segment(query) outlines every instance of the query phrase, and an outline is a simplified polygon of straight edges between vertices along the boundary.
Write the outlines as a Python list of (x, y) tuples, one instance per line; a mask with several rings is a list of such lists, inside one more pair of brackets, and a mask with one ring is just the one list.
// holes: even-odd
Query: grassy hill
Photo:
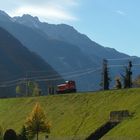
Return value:
[(31, 111), (36, 102), (40, 102), (45, 111), (48, 118), (51, 122), (52, 125), (51, 134), (52, 137), (61, 138), (76, 137), (74, 136), (83, 137), (79, 139), (81, 139), (87, 136), (93, 132), (108, 120), (110, 111), (123, 110), (127, 109), (131, 112), (135, 113), (133, 118), (129, 118), (120, 124), (106, 135), (102, 140), (117, 140), (140, 139), (140, 89), (131, 89), (127, 90), (116, 90), (112, 91), (100, 92), (92, 94), (91, 93), (83, 94), (79, 94), (57, 95), (53, 96), (28, 98), (4, 99), (0, 99), (0, 124), (4, 129), (9, 128), (13, 128), (18, 132), (21, 128), (25, 121), (26, 117)]

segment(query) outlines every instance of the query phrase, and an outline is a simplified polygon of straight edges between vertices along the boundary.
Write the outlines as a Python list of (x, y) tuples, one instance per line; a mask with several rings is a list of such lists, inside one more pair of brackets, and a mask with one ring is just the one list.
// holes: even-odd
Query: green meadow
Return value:
[(19, 132), (25, 122), (27, 117), (32, 110), (37, 101), (40, 103), (46, 114), (47, 118), (51, 124), (51, 130), (50, 137), (54, 138), (58, 138), (79, 137), (83, 138), (83, 139), (89, 135), (108, 120), (110, 111), (124, 110), (128, 110), (133, 113), (133, 117), (125, 120), (113, 129), (102, 138), (102, 140), (111, 140), (140, 139), (140, 89), (127, 89), (125, 90), (115, 90), (100, 92), (88, 93), (82, 94), (84, 93), (77, 93), (61, 95), (52, 95), (39, 97), (21, 98), (0, 99), (0, 124), (5, 130), (9, 128), (15, 129), (17, 133)]

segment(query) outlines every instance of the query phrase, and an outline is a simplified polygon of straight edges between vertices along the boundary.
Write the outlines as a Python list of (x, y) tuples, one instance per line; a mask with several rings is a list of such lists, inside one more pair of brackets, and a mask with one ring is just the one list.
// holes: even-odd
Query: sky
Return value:
[(140, 4), (140, 0), (0, 0), (0, 9), (5, 11), (11, 16), (20, 16), (24, 14), (30, 14), (33, 16), (38, 16), (40, 20), (50, 23), (57, 24), (63, 23), (68, 24), (72, 26), (80, 32), (87, 35), (91, 39), (96, 42), (106, 47), (114, 48), (119, 51), (127, 54), (136, 56), (140, 56)]

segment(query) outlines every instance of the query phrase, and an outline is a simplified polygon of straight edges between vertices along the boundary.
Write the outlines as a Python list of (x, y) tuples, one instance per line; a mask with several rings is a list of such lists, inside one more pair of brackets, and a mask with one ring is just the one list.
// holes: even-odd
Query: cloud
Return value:
[(35, 5), (37, 4), (41, 5), (39, 4), (49, 4), (49, 3), (62, 5), (66, 6), (64, 5), (70, 5), (68, 6), (74, 5), (78, 5), (78, 1), (80, 0), (24, 0), (24, 3)]
[(122, 16), (126, 16), (126, 13), (124, 11), (118, 10), (117, 9), (116, 13)]
[(49, 21), (76, 21), (77, 19), (76, 17), (72, 15), (60, 8), (51, 7), (49, 6), (43, 7), (39, 8), (41, 7), (31, 6), (24, 6), (26, 7), (21, 7), (14, 10), (11, 14), (11, 16), (20, 16), (24, 14), (29, 14), (33, 16), (37, 16), (40, 17), (41, 20), (45, 20), (47, 19)]
[(80, 0), (39, 0), (25, 0), (23, 1), (22, 1), (21, 5), (13, 9), (12, 10), (9, 14), (12, 16), (20, 16), (24, 14), (31, 14), (33, 16), (38, 16), (40, 19), (45, 21), (46, 20), (50, 22), (56, 22), (56, 23), (72, 21), (76, 21), (79, 19), (74, 15), (73, 10), (74, 9), (78, 6), (78, 1)]
[(66, 4), (70, 6), (70, 5), (73, 6), (78, 6), (79, 5), (78, 0), (60, 0), (61, 2)]

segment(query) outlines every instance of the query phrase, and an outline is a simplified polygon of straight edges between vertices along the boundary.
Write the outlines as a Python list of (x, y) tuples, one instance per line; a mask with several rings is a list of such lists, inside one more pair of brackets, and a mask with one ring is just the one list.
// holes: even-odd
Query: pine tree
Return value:
[(19, 136), (18, 135), (18, 140), (28, 140), (27, 136), (28, 138), (28, 135), (27, 130), (25, 126), (23, 126), (21, 130), (21, 132)]
[(106, 59), (104, 59), (103, 62), (103, 69), (102, 76), (102, 80), (100, 85), (102, 86), (103, 90), (109, 90), (110, 79), (109, 76), (108, 63)]
[(50, 132), (50, 126), (49, 122), (46, 121), (46, 117), (43, 110), (40, 105), (41, 104), (37, 103), (36, 104), (33, 110), (29, 116), (26, 121), (26, 127), (27, 131), (30, 136), (35, 136), (36, 134), (36, 140), (38, 140), (39, 134), (41, 132), (51, 133)]
[(125, 67), (125, 75), (122, 75), (124, 86), (124, 88), (131, 88), (132, 86), (132, 71), (131, 70), (132, 66), (132, 62), (130, 60), (129, 63), (128, 67)]

